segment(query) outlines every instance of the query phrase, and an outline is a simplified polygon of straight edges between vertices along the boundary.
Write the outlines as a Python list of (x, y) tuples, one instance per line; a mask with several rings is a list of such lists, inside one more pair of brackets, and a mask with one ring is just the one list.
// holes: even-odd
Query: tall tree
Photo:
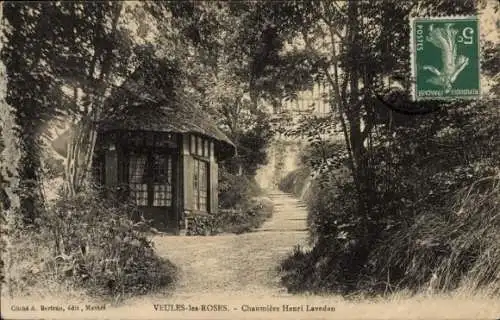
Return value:
[(72, 88), (72, 113), (74, 125), (72, 134), (72, 138), (67, 151), (65, 179), (65, 190), (68, 195), (73, 195), (80, 191), (86, 181), (91, 168), (93, 155), (97, 136), (97, 124), (103, 110), (105, 101), (120, 76), (126, 75), (128, 68), (128, 60), (131, 54), (130, 41), (125, 30), (120, 28), (119, 24), (123, 9), (123, 3), (117, 2), (98, 2), (96, 3), (64, 3), (63, 7), (67, 13), (63, 26), (69, 33), (65, 40), (65, 47), (70, 49), (62, 57), (64, 67), (57, 71), (66, 84)]
[[(184, 1), (186, 2), (152, 2), (147, 5), (147, 11), (153, 16), (158, 28), (157, 49), (160, 54), (178, 60), (185, 75), (184, 89), (200, 107), (212, 114), (236, 145), (238, 149), (238, 155), (226, 164), (231, 170), (241, 174), (254, 173), (257, 159), (261, 162), (265, 161), (264, 147), (269, 139), (270, 127), (265, 125), (266, 119), (262, 115), (265, 110), (265, 105), (261, 99), (264, 95), (255, 96), (252, 81), (254, 52), (261, 41), (258, 27), (247, 28), (245, 5), (233, 7), (231, 3), (215, 2)], [(249, 32), (257, 32), (252, 41), (241, 42)], [(263, 84), (262, 89), (267, 88)]]
[(49, 21), (43, 18), (44, 14), (49, 14), (51, 6), (45, 6), (40, 3), (32, 3), (20, 5), (13, 2), (2, 3), (4, 11), (5, 40), (2, 57), (6, 67), (8, 83), (6, 101), (15, 109), (15, 117), (20, 133), (20, 147), (22, 151), (19, 170), (20, 176), (20, 202), (23, 215), (27, 221), (32, 221), (36, 216), (41, 201), (39, 192), (38, 177), (40, 165), (40, 132), (45, 121), (53, 117), (55, 111), (54, 104), (58, 99), (54, 91), (53, 78), (48, 67), (48, 62), (52, 49), (47, 45), (46, 38), (51, 29)]
[(78, 192), (86, 180), (91, 164), (96, 135), (96, 122), (99, 118), (106, 97), (122, 75), (128, 72), (130, 67), (131, 43), (127, 29), (119, 25), (125, 3), (109, 2), (84, 3), (80, 2), (20, 3), (11, 2), (6, 4), (6, 20), (11, 25), (7, 37), (7, 44), (3, 54), (9, 75), (9, 100), (17, 112), (25, 150), (22, 171), (22, 182), (32, 187), (32, 192), (23, 193), (26, 211), (33, 212), (37, 206), (35, 196), (38, 170), (40, 161), (39, 152), (40, 138), (48, 121), (54, 118), (69, 119), (73, 124), (71, 140), (67, 150), (65, 178), (65, 190), (70, 196)]
[[(4, 63), (0, 59), (0, 232), (2, 237), (0, 240), (1, 257), (0, 264), (1, 271), (0, 276), (0, 282), (3, 283), (6, 271), (11, 264), (11, 260), (13, 256), (11, 249), (9, 236), (13, 230), (14, 220), (15, 215), (20, 208), (20, 203), (17, 191), (19, 184), (19, 174), (18, 170), (21, 153), (19, 149), (19, 133), (16, 126), (15, 111), (7, 102), (6, 97), (7, 93), (6, 72)], [(5, 23), (0, 25), (0, 38), (4, 38)], [(0, 5), (0, 21), (3, 21), (3, 5)], [(3, 48), (3, 40), (0, 43), (0, 52)]]
[[(18, 169), (20, 154), (18, 133), (16, 129), (15, 110), (6, 102), (7, 88), (7, 80), (5, 67), (4, 63), (0, 59), (0, 151), (0, 212), (5, 215), (9, 212), (13, 212), (19, 209), (19, 199), (16, 191), (19, 181), (19, 176)], [(0, 27), (0, 36), (2, 39), (5, 26), (3, 23)], [(0, 6), (0, 21), (2, 21), (3, 13), (3, 6)], [(3, 41), (0, 45), (0, 52), (3, 48)]]

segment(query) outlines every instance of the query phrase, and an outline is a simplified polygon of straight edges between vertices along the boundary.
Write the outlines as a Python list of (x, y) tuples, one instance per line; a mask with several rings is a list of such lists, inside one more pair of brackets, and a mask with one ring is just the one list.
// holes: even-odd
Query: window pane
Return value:
[(130, 156), (129, 171), (129, 178), (130, 196), (132, 201), (136, 204), (140, 206), (145, 206), (148, 204), (147, 185), (145, 180), (147, 168), (147, 159), (146, 155), (133, 154)]
[(154, 142), (155, 136), (153, 133), (149, 132), (148, 131), (145, 135), (145, 145), (149, 147), (154, 146)]
[(207, 177), (206, 162), (205, 164), (204, 162), (200, 164), (200, 182), (199, 180), (200, 187), (200, 191), (202, 191), (206, 190), (207, 186)]
[(152, 164), (153, 174), (153, 181), (157, 183), (165, 183), (169, 182), (168, 171), (168, 167), (167, 162), (170, 161), (170, 157), (164, 156), (166, 155), (157, 154), (153, 154)]
[(196, 191), (198, 189), (199, 175), (199, 164), (198, 160), (195, 159), (193, 162), (193, 178), (194, 184), (193, 186)]
[(202, 154), (203, 156), (203, 141), (201, 137), (197, 137), (197, 154), (201, 156)]
[(199, 210), (202, 210), (206, 212), (208, 211), (207, 208), (207, 198), (205, 197), (200, 197), (200, 207), (201, 209)]
[(202, 162), (202, 166), (201, 167), (202, 169), (200, 175), (201, 182), (200, 185), (201, 186), (200, 191), (200, 207), (203, 211), (208, 212), (208, 200), (207, 202), (208, 196), (208, 163), (206, 162)]
[(167, 172), (168, 184), (171, 185), (172, 181), (172, 173), (173, 175), (172, 166), (172, 158), (170, 155), (168, 158), (167, 168)]
[(172, 188), (171, 184), (172, 180), (172, 159), (170, 155), (158, 154), (153, 154), (153, 160), (152, 164), (153, 174), (153, 206), (171, 206), (172, 196)]
[(194, 159), (193, 162), (193, 198), (194, 208), (195, 210), (199, 210), (198, 200), (198, 196), (199, 172), (199, 163), (197, 159)]
[(193, 179), (194, 177), (193, 193), (194, 209), (203, 211), (208, 212), (208, 163), (201, 160), (195, 159), (193, 163), (194, 163), (194, 172)]
[(134, 146), (140, 146), (144, 145), (144, 141), (142, 136), (138, 134), (131, 136), (130, 139), (130, 144)]
[(154, 195), (153, 206), (171, 206), (171, 200), (172, 202), (171, 194), (171, 190), (170, 186), (159, 184), (154, 184), (153, 189)]

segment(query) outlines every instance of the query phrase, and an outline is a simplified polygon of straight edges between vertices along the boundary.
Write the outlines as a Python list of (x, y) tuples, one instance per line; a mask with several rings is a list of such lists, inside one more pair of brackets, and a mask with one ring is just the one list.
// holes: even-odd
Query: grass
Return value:
[(42, 298), (45, 296), (54, 296), (65, 295), (69, 298), (76, 298), (85, 296), (85, 290), (65, 281), (61, 282), (58, 276), (58, 271), (52, 263), (53, 253), (47, 242), (40, 233), (28, 229), (15, 235), (10, 238), (11, 244), (10, 250), (13, 257), (12, 265), (6, 270), (6, 283), (2, 287), (2, 296), (8, 296), (13, 297), (26, 296)]
[(99, 199), (98, 195), (84, 193), (68, 199), (61, 199), (43, 213), (33, 225), (18, 224), (9, 236), (11, 264), (5, 268), (5, 284), (2, 288), (2, 294), (14, 297), (40, 295), (86, 295), (108, 301), (118, 301), (131, 296), (150, 293), (170, 286), (175, 279), (177, 268), (169, 261), (158, 257), (152, 245), (147, 238), (145, 232), (139, 230), (136, 223), (128, 216), (135, 210), (127, 205), (115, 205), (110, 202)]
[[(133, 272), (127, 271), (127, 276), (143, 277), (136, 283), (146, 283), (153, 281), (150, 286), (146, 285), (147, 291), (133, 289), (122, 292), (113, 292), (101, 289), (99, 274), (90, 274), (91, 279), (84, 282), (74, 279), (72, 265), (64, 263), (54, 256), (50, 243), (37, 232), (31, 231), (25, 231), (21, 235), (11, 238), (11, 248), (14, 258), (10, 267), (5, 269), (6, 281), (2, 288), (2, 296), (13, 298), (29, 297), (33, 299), (42, 299), (46, 297), (63, 296), (69, 299), (83, 300), (94, 299), (101, 301), (116, 302), (134, 296), (164, 290), (171, 290), (178, 270), (172, 263), (165, 259), (158, 259), (158, 266), (149, 265), (149, 274), (140, 275), (145, 271), (139, 268)], [(117, 273), (114, 281), (121, 281)], [(155, 272), (161, 272), (161, 275), (156, 275)], [(85, 265), (90, 266), (90, 262)]]
[(279, 189), (284, 192), (291, 193), (298, 197), (300, 197), (304, 194), (306, 190), (304, 190), (311, 179), (311, 171), (309, 168), (305, 167), (294, 170), (290, 172), (280, 181), (279, 185)]
[(479, 180), (470, 186), (459, 191), (456, 195), (456, 200), (449, 216), (445, 216), (429, 213), (419, 218), (408, 228), (402, 228), (395, 233), (374, 252), (374, 256), (386, 257), (382, 261), (388, 266), (397, 266), (406, 272), (401, 282), (411, 286), (416, 286), (420, 284), (433, 290), (444, 292), (455, 289), (461, 286), (477, 290), (485, 290), (496, 295), (500, 294), (500, 221), (500, 177), (493, 176)]
[[(105, 312), (97, 313), (71, 314), (72, 318), (89, 317), (131, 319), (141, 318), (154, 319), (163, 319), (167, 316), (165, 312), (154, 311), (153, 304), (157, 303), (202, 305), (203, 304), (225, 304), (231, 307), (230, 312), (181, 312), (170, 315), (177, 319), (237, 319), (241, 318), (252, 319), (440, 319), (493, 319), (500, 315), (500, 302), (486, 292), (463, 287), (445, 294), (423, 291), (416, 294), (403, 290), (372, 297), (357, 295), (342, 297), (337, 295), (305, 294), (290, 295), (280, 286), (278, 274), (275, 268), (291, 248), (297, 244), (305, 245), (307, 241), (307, 232), (254, 232), (237, 235), (229, 234), (212, 237), (202, 237), (156, 236), (152, 239), (155, 245), (155, 252), (161, 257), (168, 260), (181, 267), (175, 291), (151, 293), (145, 295), (132, 297), (116, 305), (109, 305)], [(71, 302), (90, 301), (89, 297), (79, 296), (67, 297), (66, 292), (58, 293), (54, 292), (52, 296), (19, 298), (13, 301), (9, 299), (1, 299), (4, 318), (35, 317), (36, 313), (25, 314), (9, 312), (9, 307), (13, 304), (67, 304)], [(330, 305), (335, 307), (335, 312), (243, 312), (240, 307), (244, 305), (266, 305), (270, 304), (280, 307), (284, 304), (297, 305)], [(274, 214), (274, 218), (288, 218), (290, 212), (297, 210), (292, 201), (283, 202), (278, 199), (276, 203), (279, 208)], [(68, 313), (42, 313), (38, 317), (49, 318), (68, 318)], [(96, 303), (101, 300), (90, 300)]]
[[(413, 293), (422, 294), (436, 293), (445, 295), (449, 292), (463, 292), (468, 296), (479, 292), (491, 297), (500, 297), (500, 207), (500, 177), (491, 176), (477, 181), (471, 185), (456, 192), (453, 205), (444, 210), (429, 211), (415, 216), (411, 223), (401, 224), (384, 234), (369, 253), (370, 266), (363, 268), (352, 283), (346, 283), (344, 270), (334, 267), (341, 258), (342, 251), (313, 249), (305, 251), (298, 247), (282, 262), (283, 284), (292, 292), (332, 292), (336, 290), (343, 292), (342, 288), (347, 285), (351, 286), (346, 294), (376, 295), (381, 293), (388, 294), (408, 291)], [(335, 238), (332, 243), (339, 243)]]

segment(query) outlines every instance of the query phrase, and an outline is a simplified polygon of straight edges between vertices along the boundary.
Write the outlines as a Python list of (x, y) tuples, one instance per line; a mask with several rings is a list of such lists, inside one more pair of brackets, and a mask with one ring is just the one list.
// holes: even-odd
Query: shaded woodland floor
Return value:
[[(456, 293), (452, 295), (421, 296), (411, 296), (397, 293), (389, 297), (371, 300), (347, 300), (339, 296), (291, 295), (280, 285), (278, 267), (282, 259), (297, 245), (307, 247), (306, 217), (308, 213), (303, 203), (289, 195), (275, 190), (268, 196), (276, 203), (273, 218), (269, 220), (260, 228), (254, 232), (239, 235), (229, 234), (208, 237), (198, 236), (158, 236), (153, 239), (158, 254), (169, 259), (180, 268), (177, 282), (172, 290), (129, 299), (116, 306), (109, 306), (102, 312), (71, 314), (71, 317), (137, 319), (135, 318), (162, 319), (168, 318), (177, 319), (323, 319), (495, 319), (500, 317), (500, 302), (486, 296)], [(335, 307), (335, 312), (245, 312), (241, 310), (243, 305), (264, 307), (270, 305), (281, 308), (285, 304), (292, 306), (310, 305)], [(158, 311), (154, 309), (155, 304), (177, 304), (197, 306), (211, 304), (226, 305), (231, 309), (226, 312), (202, 312)], [(44, 312), (43, 317), (60, 318), (67, 318), (68, 313)], [(68, 299), (42, 299), (56, 305), (58, 300), (63, 305), (69, 304)], [(20, 313), (3, 314), (9, 318)], [(16, 299), (16, 305), (22, 303)], [(32, 303), (32, 299), (25, 302)]]
[[(295, 245), (308, 248), (306, 224), (307, 209), (302, 201), (280, 191), (272, 191), (267, 195), (273, 200), (275, 207), (273, 217), (260, 228), (254, 232), (238, 235), (230, 234), (208, 237), (195, 237), (161, 236), (154, 239), (156, 249), (160, 255), (166, 257), (180, 268), (179, 279), (173, 292), (166, 297), (159, 295), (149, 299), (140, 298), (133, 303), (167, 303), (216, 304), (228, 304), (234, 309), (227, 313), (185, 313), (181, 317), (194, 318), (232, 319), (247, 318), (265, 319), (304, 318), (305, 314), (292, 312), (241, 312), (241, 305), (260, 306), (273, 305), (281, 308), (283, 304), (296, 305), (332, 306), (336, 307), (336, 312), (314, 312), (307, 315), (307, 319), (472, 319), (500, 317), (500, 303), (493, 299), (481, 296), (472, 296), (468, 293), (445, 296), (410, 296), (398, 293), (386, 299), (351, 301), (338, 296), (290, 295), (280, 283), (278, 269), (281, 262), (292, 250)], [(131, 305), (127, 302), (127, 309)]]
[(159, 236), (154, 238), (155, 247), (159, 255), (167, 258), (180, 268), (180, 272), (174, 295), (189, 297), (201, 294), (234, 294), (239, 293), (275, 295), (282, 294), (284, 289), (280, 287), (278, 269), (281, 262), (295, 245), (305, 246), (307, 237), (306, 223), (307, 211), (301, 201), (278, 191), (268, 194), (275, 205), (272, 218), (267, 221), (256, 231), (239, 235), (227, 234), (209, 237), (199, 236), (186, 237), (172, 236)]

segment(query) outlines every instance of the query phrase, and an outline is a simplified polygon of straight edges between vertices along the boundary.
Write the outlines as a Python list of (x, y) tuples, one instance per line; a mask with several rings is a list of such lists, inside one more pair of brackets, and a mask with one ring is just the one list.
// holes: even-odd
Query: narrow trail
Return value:
[[(397, 295), (381, 299), (350, 301), (338, 295), (327, 295), (289, 294), (281, 284), (278, 268), (281, 262), (293, 249), (297, 245), (307, 247), (307, 237), (306, 224), (307, 211), (304, 203), (290, 195), (276, 190), (268, 193), (274, 203), (273, 217), (265, 222), (257, 231), (238, 235), (230, 234), (214, 236), (159, 236), (153, 239), (158, 253), (173, 262), (180, 270), (179, 278), (174, 288), (166, 294), (161, 293), (128, 300), (126, 305), (112, 310), (122, 318), (132, 318), (125, 315), (136, 315), (140, 309), (140, 315), (153, 319), (178, 318), (189, 319), (361, 319), (482, 319), (498, 317), (500, 313), (500, 304), (490, 297), (478, 296), (426, 296), (408, 297)], [(154, 311), (152, 305), (163, 303), (189, 305), (227, 305), (230, 312), (193, 312), (165, 313)], [(265, 307), (271, 305), (279, 309), (279, 312), (245, 312), (244, 306), (254, 306)], [(307, 305), (333, 307), (335, 312), (307, 312)], [(302, 307), (304, 312), (295, 312), (283, 311), (283, 305)]]
[(274, 203), (274, 210), (272, 218), (266, 221), (262, 227), (252, 232), (239, 235), (231, 234), (203, 237), (205, 236), (161, 236), (154, 238), (156, 250), (162, 256), (167, 258), (180, 268), (179, 278), (174, 291), (173, 296), (193, 297), (201, 295), (223, 294), (246, 295), (259, 295), (264, 294), (269, 296), (286, 295), (286, 291), (280, 284), (278, 269), (281, 260), (298, 244), (305, 245), (307, 238), (306, 222), (307, 212), (305, 206), (300, 200), (279, 191), (272, 191), (267, 195)]
[[(71, 318), (78, 319), (229, 319), (394, 319), (496, 319), (500, 314), (500, 304), (494, 298), (481, 296), (420, 296), (414, 297), (396, 296), (375, 300), (349, 301), (338, 295), (291, 295), (280, 285), (278, 267), (283, 258), (298, 244), (307, 246), (306, 211), (303, 203), (289, 195), (275, 191), (268, 194), (275, 204), (274, 216), (256, 231), (240, 235), (196, 236), (158, 236), (153, 239), (158, 253), (172, 261), (180, 270), (179, 278), (173, 290), (134, 297), (118, 305), (109, 306), (101, 313), (71, 313)], [(32, 299), (12, 302), (2, 300), (2, 305), (26, 305), (54, 304), (68, 305), (68, 297), (46, 297), (45, 301), (36, 304)], [(26, 313), (21, 317), (19, 312), (6, 313), (4, 318), (41, 318), (68, 319), (69, 313), (44, 312), (37, 316), (33, 313)], [(308, 306), (328, 306), (332, 311), (308, 312)], [(274, 311), (247, 312), (249, 307), (265, 308), (273, 305)], [(206, 305), (226, 307), (221, 311), (209, 311), (200, 309)], [(300, 312), (284, 311), (284, 306), (302, 308)], [(194, 305), (200, 308), (195, 311), (185, 309), (177, 310), (177, 305), (187, 309)], [(158, 305), (175, 309), (170, 311), (157, 309)]]

